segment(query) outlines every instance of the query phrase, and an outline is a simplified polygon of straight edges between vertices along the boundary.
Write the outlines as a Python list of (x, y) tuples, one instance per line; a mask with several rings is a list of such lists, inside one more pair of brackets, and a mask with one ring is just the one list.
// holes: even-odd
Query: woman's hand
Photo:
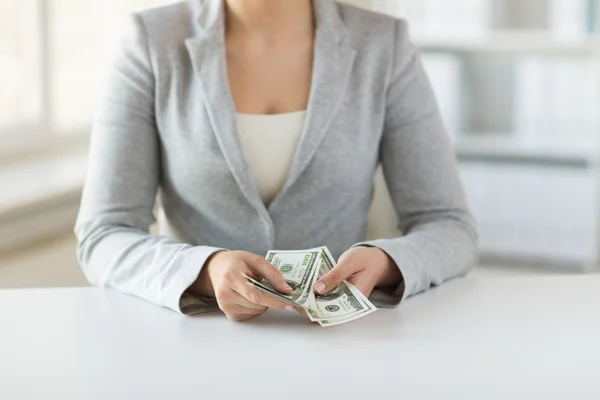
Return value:
[(286, 283), (279, 271), (262, 257), (248, 252), (238, 251), (223, 251), (215, 254), (208, 260), (197, 281), (191, 289), (191, 292), (208, 297), (215, 297), (220, 308), (230, 320), (245, 321), (262, 315), (270, 308), (286, 309), (293, 311), (293, 307), (269, 296), (248, 284), (244, 274), (256, 279), (263, 277), (277, 290), (284, 294), (290, 294), (293, 290)]
[(319, 294), (325, 294), (339, 285), (342, 281), (346, 280), (352, 282), (367, 298), (375, 287), (394, 287), (398, 285), (402, 282), (402, 275), (395, 263), (383, 250), (375, 247), (361, 247), (353, 248), (345, 252), (340, 258), (337, 265), (319, 280), (315, 285), (315, 291)]

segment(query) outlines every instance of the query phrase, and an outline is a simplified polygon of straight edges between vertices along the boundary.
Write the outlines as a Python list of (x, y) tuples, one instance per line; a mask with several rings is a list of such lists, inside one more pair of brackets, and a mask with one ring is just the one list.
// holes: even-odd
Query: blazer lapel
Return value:
[(186, 46), (190, 55), (195, 73), (202, 90), (204, 103), (215, 135), (225, 159), (235, 179), (246, 198), (250, 201), (263, 217), (269, 219), (268, 213), (248, 170), (239, 139), (236, 118), (236, 112), (229, 87), (226, 62), (224, 36), (224, 6), (222, 0), (205, 0), (200, 6), (197, 18), (201, 30), (198, 37), (187, 39)]
[[(190, 55), (195, 72), (202, 90), (204, 103), (219, 145), (236, 181), (247, 199), (251, 202), (265, 220), (272, 222), (268, 212), (249, 173), (238, 136), (235, 107), (230, 92), (226, 65), (224, 35), (225, 24), (223, 0), (204, 0), (199, 6), (199, 10), (196, 17), (200, 30), (197, 36), (186, 40), (186, 46)], [(313, 0), (314, 11), (317, 27), (315, 42), (312, 82), (305, 125), (290, 171), (283, 189), (271, 203), (269, 207), (273, 207), (302, 174), (314, 156), (344, 98), (344, 94), (352, 69), (356, 53), (349, 42), (349, 38), (342, 21), (336, 4), (330, 0)]]
[(270, 205), (273, 206), (295, 182), (310, 163), (344, 99), (344, 95), (357, 52), (352, 48), (336, 4), (330, 0), (313, 0), (314, 10), (317, 27), (315, 42), (312, 83), (304, 129), (285, 185), (283, 189)]

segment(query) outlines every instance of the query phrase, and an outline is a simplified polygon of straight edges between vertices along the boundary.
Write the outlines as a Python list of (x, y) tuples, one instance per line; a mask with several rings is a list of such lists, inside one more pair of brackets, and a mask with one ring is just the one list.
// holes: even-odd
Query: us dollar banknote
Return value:
[[(314, 305), (307, 310), (308, 317), (313, 321), (319, 322), (322, 326), (332, 326), (352, 321), (376, 311), (375, 306), (351, 283), (347, 281), (343, 281), (340, 285), (325, 295), (316, 295)], [(322, 248), (320, 269), (315, 281), (335, 267), (336, 263), (334, 258), (326, 247)]]
[(320, 269), (320, 265), (322, 261), (321, 249), (313, 249), (302, 251), (269, 251), (266, 257), (267, 261), (277, 268), (281, 273), (285, 281), (294, 290), (291, 294), (287, 295), (277, 292), (265, 279), (255, 280), (249, 277), (246, 277), (256, 288), (287, 303), (304, 308), (310, 303), (314, 301), (314, 294), (311, 288), (315, 282), (315, 273)]
[(352, 283), (344, 281), (336, 288), (324, 295), (315, 295), (313, 287), (317, 280), (335, 267), (336, 263), (326, 246), (314, 249), (294, 251), (279, 251), (273, 250), (268, 252), (266, 259), (281, 272), (286, 282), (292, 287), (293, 291), (289, 296), (278, 292), (264, 279), (257, 280), (247, 277), (249, 284), (271, 296), (294, 306), (305, 309), (311, 321), (317, 322), (322, 326), (332, 326), (356, 320), (377, 310), (373, 305)]

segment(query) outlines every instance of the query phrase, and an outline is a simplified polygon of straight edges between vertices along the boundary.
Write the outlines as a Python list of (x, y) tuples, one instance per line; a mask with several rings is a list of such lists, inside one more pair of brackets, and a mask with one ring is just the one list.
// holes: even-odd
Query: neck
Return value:
[(226, 27), (228, 34), (258, 35), (270, 38), (281, 37), (295, 37), (313, 34), (314, 26), (312, 4), (312, 0), (225, 0), (226, 8)]

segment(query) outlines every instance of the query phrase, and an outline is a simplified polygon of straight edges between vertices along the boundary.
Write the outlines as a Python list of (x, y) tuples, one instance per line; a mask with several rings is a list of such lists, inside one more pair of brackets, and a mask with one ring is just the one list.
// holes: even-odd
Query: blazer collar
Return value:
[[(265, 220), (269, 221), (272, 235), (274, 235), (272, 221), (248, 170), (239, 139), (236, 121), (236, 113), (228, 82), (224, 41), (225, 16), (224, 9), (224, 0), (203, 0), (199, 6), (195, 16), (199, 29), (199, 36), (186, 40), (186, 46), (190, 55), (197, 79), (202, 89), (203, 100), (217, 140), (234, 177), (243, 193)], [(313, 0), (314, 11), (317, 28), (314, 49), (313, 73), (305, 126), (286, 183), (269, 207), (274, 207), (298, 179), (311, 161), (344, 99), (345, 88), (349, 79), (356, 53), (350, 44), (348, 36), (336, 4), (330, 0)]]
[(193, 15), (194, 21), (197, 25), (200, 39), (201, 38), (213, 41), (223, 41), (224, 39), (225, 18), (224, 7), (224, 0), (190, 0), (195, 7), (195, 11)]

